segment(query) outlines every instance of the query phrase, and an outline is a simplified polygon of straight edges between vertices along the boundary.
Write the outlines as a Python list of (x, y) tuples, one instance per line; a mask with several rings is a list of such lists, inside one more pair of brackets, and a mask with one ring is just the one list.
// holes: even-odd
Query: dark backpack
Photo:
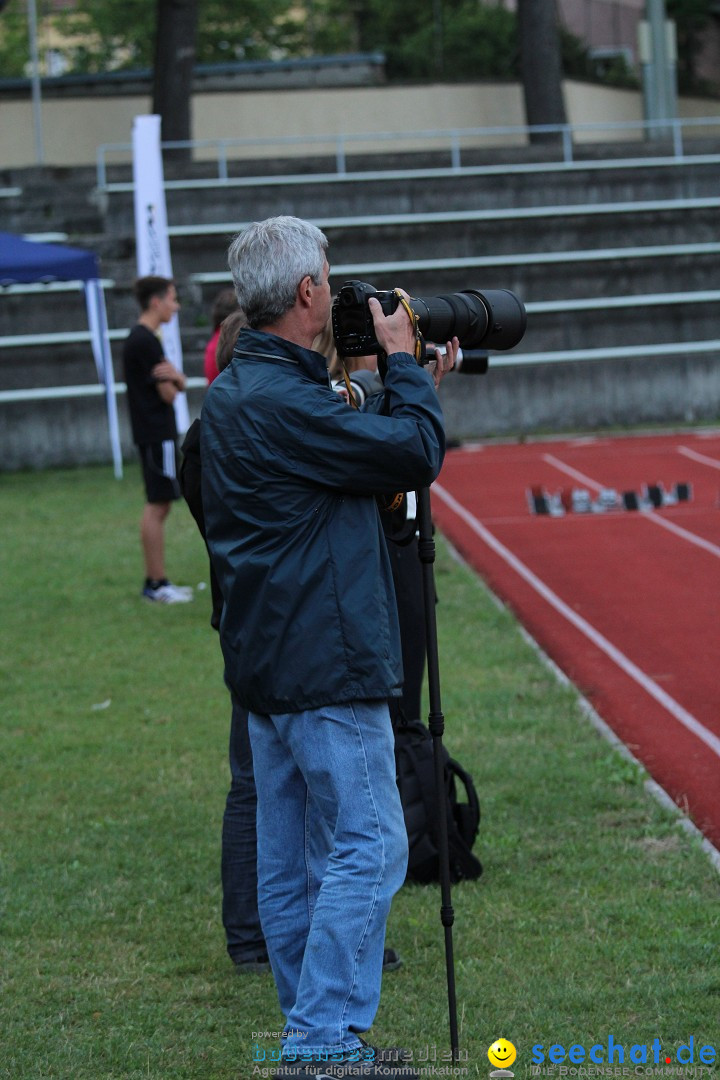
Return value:
[[(436, 798), (433, 738), (425, 725), (417, 721), (400, 723), (395, 731), (396, 776), (404, 813), (409, 845), (408, 880), (425, 884), (439, 879), (438, 807)], [(451, 881), (455, 883), (463, 879), (476, 879), (482, 874), (482, 865), (472, 852), (480, 821), (479, 801), (471, 777), (443, 748), (450, 870)], [(464, 790), (467, 802), (458, 802), (457, 781)]]

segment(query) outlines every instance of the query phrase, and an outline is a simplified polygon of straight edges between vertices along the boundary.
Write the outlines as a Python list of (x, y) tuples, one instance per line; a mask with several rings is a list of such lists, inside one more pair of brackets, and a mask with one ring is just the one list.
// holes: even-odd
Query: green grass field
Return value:
[[(209, 588), (188, 605), (155, 608), (142, 602), (138, 523), (142, 500), (139, 472), (132, 466), (121, 483), (105, 468), (0, 476), (2, 547), (0, 658), (2, 808), (0, 962), (0, 1076), (14, 1080), (221, 1080), (252, 1080), (278, 1043), (252, 1035), (282, 1025), (270, 976), (236, 976), (227, 958), (220, 919), (220, 826), (227, 784), (229, 709), (217, 638), (209, 626)], [(487, 1047), (501, 1035), (517, 1046), (516, 1076), (530, 1075), (531, 1046), (603, 1044), (650, 1045), (657, 1037), (673, 1061), (679, 1043), (720, 1046), (720, 927), (717, 873), (701, 850), (645, 792), (642, 773), (611, 750), (584, 719), (573, 692), (560, 684), (477, 580), (440, 545), (436, 570), (445, 745), (473, 774), (484, 815), (476, 850), (486, 867), (482, 879), (453, 889), (455, 954), (461, 1053), (469, 1076), (488, 1076)], [(449, 1044), (440, 896), (434, 887), (405, 887), (395, 900), (387, 939), (405, 958), (402, 970), (387, 975), (372, 1041), (406, 1046), (439, 1072)], [(208, 580), (205, 550), (183, 505), (168, 520), (168, 566), (174, 581), (192, 585)]]

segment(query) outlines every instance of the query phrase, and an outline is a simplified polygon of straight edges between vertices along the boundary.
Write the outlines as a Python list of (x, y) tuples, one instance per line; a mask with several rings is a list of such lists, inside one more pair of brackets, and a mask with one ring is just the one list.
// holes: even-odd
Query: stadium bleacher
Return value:
[[(191, 379), (191, 413), (199, 409), (202, 398), (201, 357), (212, 298), (229, 279), (225, 264), (226, 244), (245, 222), (278, 213), (292, 213), (315, 221), (329, 235), (333, 286), (358, 276), (382, 289), (399, 284), (419, 296), (467, 288), (510, 288), (526, 303), (529, 319), (525, 339), (513, 352), (492, 357), (490, 376), (477, 380), (446, 380), (444, 396), (450, 434), (459, 438), (575, 427), (709, 418), (717, 412), (719, 395), (716, 305), (720, 295), (717, 174), (720, 155), (704, 152), (689, 156), (620, 154), (612, 147), (606, 156), (570, 162), (518, 160), (469, 164), (461, 169), (404, 167), (398, 157), (388, 158), (387, 167), (341, 174), (275, 172), (259, 163), (257, 176), (171, 176), (165, 183), (173, 267), (183, 303), (181, 318), (185, 367)], [(86, 329), (67, 327), (67, 303), (57, 286), (41, 296), (13, 288), (0, 293), (0, 403), (10, 422), (22, 389), (47, 389), (89, 385), (93, 370)], [(85, 190), (85, 208), (78, 192), (69, 202), (98, 224), (85, 234), (68, 225), (73, 244), (92, 246), (101, 257), (114, 353), (136, 315), (129, 289), (135, 273), (132, 183), (127, 177)], [(32, 204), (32, 177), (8, 203), (22, 200), (26, 217)], [(73, 401), (80, 417), (83, 395)]]

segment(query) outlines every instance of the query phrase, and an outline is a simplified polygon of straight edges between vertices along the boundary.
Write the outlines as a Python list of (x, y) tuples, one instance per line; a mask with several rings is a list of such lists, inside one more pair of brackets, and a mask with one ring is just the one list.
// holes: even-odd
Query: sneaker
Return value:
[(168, 583), (172, 589), (181, 594), (184, 594), (192, 598), (194, 594), (194, 591), (192, 587), (188, 586), (175, 585), (175, 584), (168, 582)]
[(402, 965), (402, 961), (397, 952), (391, 948), (384, 948), (382, 969), (383, 973), (399, 969)]
[(278, 1072), (274, 1074), (273, 1080), (300, 1080), (305, 1077), (314, 1080), (339, 1080), (346, 1077), (360, 1077), (366, 1080), (419, 1080), (419, 1075), (406, 1061), (411, 1056), (408, 1051), (400, 1049), (380, 1049), (371, 1047), (362, 1041), (360, 1047), (344, 1054), (335, 1056), (335, 1060), (311, 1061), (299, 1059), (283, 1061)]
[(186, 603), (193, 600), (193, 593), (192, 588), (172, 585), (171, 582), (154, 589), (149, 586), (143, 588), (142, 595), (147, 601), (167, 604)]
[(254, 954), (247, 954), (235, 957), (231, 957), (235, 966), (235, 969), (238, 974), (258, 974), (270, 972), (271, 968), (268, 955), (266, 950), (261, 950)]

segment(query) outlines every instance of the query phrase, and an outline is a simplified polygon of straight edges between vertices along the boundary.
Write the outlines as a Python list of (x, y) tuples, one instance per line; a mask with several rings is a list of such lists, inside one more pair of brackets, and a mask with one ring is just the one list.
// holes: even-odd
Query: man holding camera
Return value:
[[(233, 363), (213, 382), (204, 405), (202, 423), (203, 498), (208, 545), (225, 603), (220, 629), (227, 681), (233, 694), (248, 709), (257, 790), (258, 896), (263, 929), (286, 1025), (279, 1077), (345, 1075), (415, 1077), (410, 1067), (368, 1047), (358, 1035), (371, 1027), (379, 1002), (385, 928), (392, 898), (405, 879), (407, 838), (395, 777), (393, 738), (387, 703), (402, 687), (399, 632), (388, 556), (374, 497), (429, 485), (441, 469), (445, 443), (442, 415), (432, 377), (414, 361), (415, 328), (402, 305), (387, 318), (375, 298), (368, 301), (379, 344), (387, 354), (386, 415), (361, 414), (345, 405), (330, 387), (325, 358), (310, 348), (327, 321), (331, 304), (326, 237), (312, 225), (290, 216), (252, 224), (230, 245), (229, 260), (239, 302), (250, 324), (238, 337)], [(453, 364), (451, 349), (434, 380)]]

